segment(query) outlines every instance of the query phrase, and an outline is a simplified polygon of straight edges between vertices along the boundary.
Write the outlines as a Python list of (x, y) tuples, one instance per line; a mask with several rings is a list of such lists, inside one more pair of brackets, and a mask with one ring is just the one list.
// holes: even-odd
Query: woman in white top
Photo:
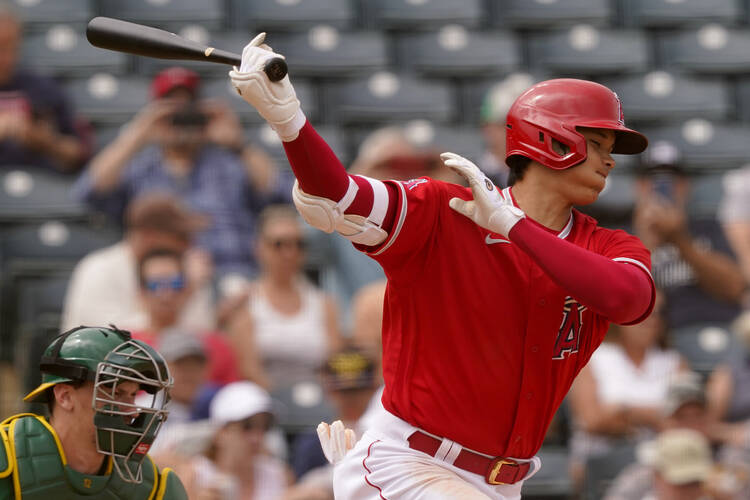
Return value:
[(650, 317), (636, 325), (612, 327), (611, 336), (593, 354), (589, 363), (581, 370), (572, 387), (569, 397), (573, 433), (570, 445), (571, 453), (571, 475), (578, 485), (582, 479), (585, 463), (588, 458), (604, 455), (623, 441), (637, 442), (651, 437), (662, 428), (664, 421), (663, 405), (670, 381), (677, 373), (689, 369), (686, 363), (676, 351), (665, 347), (664, 295), (657, 290), (655, 307)]
[(267, 208), (260, 214), (256, 254), (260, 269), (260, 277), (249, 284), (248, 299), (245, 307), (240, 307), (230, 320), (229, 327), (245, 377), (267, 387), (279, 387), (306, 380), (317, 380), (317, 372), (329, 353), (339, 348), (341, 341), (338, 325), (338, 314), (334, 300), (308, 281), (302, 273), (305, 260), (305, 240), (301, 222), (294, 208), (288, 205), (275, 205)]

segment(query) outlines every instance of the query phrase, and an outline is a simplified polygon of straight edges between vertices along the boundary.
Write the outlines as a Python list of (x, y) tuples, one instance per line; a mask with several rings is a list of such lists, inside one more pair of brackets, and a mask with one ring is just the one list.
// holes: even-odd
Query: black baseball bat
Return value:
[[(164, 59), (190, 60), (205, 61), (240, 66), (241, 62), (241, 55), (207, 46), (186, 39), (168, 31), (112, 18), (99, 16), (94, 18), (88, 23), (86, 34), (88, 41), (96, 47), (138, 55)], [(264, 70), (270, 80), (275, 82), (284, 78), (288, 70), (286, 63), (283, 58), (278, 57), (272, 59), (266, 63)]]

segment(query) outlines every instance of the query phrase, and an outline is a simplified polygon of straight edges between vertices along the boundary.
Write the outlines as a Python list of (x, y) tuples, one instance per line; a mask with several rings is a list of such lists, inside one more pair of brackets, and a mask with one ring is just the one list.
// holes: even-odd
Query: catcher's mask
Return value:
[[(169, 389), (173, 383), (165, 361), (158, 352), (143, 342), (136, 340), (128, 340), (112, 350), (98, 366), (94, 380), (93, 405), (95, 411), (94, 422), (97, 430), (96, 439), (98, 452), (111, 456), (116, 470), (124, 481), (138, 483), (142, 481), (142, 464), (163, 423), (167, 419), (168, 413), (166, 406), (169, 400)], [(137, 402), (123, 402), (117, 398), (118, 386), (125, 381), (135, 382), (148, 396), (143, 398), (139, 397)]]

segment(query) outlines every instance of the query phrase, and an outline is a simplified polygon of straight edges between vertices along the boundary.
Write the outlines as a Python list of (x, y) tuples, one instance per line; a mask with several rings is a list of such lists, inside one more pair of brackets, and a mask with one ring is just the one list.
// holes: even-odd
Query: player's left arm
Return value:
[(546, 231), (527, 220), (523, 211), (504, 198), (476, 165), (454, 153), (443, 153), (442, 157), (445, 164), (468, 180), (474, 199), (466, 200), (455, 198), (450, 200), (451, 208), (471, 219), (480, 226), (507, 237), (527, 254), (561, 287), (581, 303), (614, 323), (629, 324), (645, 319), (653, 306), (655, 288), (650, 274), (648, 253), (642, 245), (632, 244), (638, 241), (633, 236), (621, 243), (622, 252), (613, 256), (605, 256), (577, 246)]

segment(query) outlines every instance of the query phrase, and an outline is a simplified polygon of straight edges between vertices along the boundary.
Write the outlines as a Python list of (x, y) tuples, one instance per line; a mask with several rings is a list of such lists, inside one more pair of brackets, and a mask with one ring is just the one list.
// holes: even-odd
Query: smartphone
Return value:
[(652, 191), (658, 195), (668, 200), (673, 201), (674, 199), (674, 175), (667, 173), (655, 174), (651, 179), (652, 187)]

